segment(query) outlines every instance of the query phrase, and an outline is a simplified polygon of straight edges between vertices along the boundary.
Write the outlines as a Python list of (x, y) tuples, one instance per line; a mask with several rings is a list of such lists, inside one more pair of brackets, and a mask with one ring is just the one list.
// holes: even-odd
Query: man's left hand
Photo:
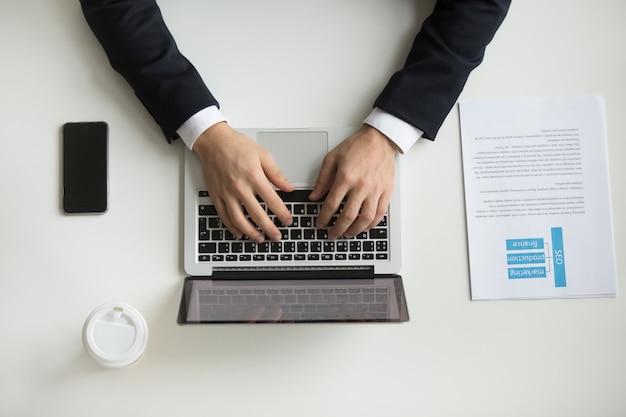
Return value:
[(328, 192), (317, 219), (316, 227), (327, 227), (332, 217), (338, 210), (343, 200), (346, 199), (341, 213), (329, 232), (329, 239), (335, 239), (341, 236), (349, 238), (374, 227), (380, 222), (387, 210), (393, 190), (395, 163), (395, 158), (398, 148), (390, 139), (376, 129), (368, 125), (363, 125), (360, 129), (328, 153), (324, 159), (315, 187), (309, 198), (314, 201), (318, 200)]

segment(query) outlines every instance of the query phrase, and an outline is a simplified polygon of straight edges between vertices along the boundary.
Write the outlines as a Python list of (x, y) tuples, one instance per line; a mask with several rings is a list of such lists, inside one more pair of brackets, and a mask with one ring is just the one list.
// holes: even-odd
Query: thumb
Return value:
[(330, 163), (325, 159), (323, 163), (315, 185), (313, 190), (309, 196), (309, 200), (316, 201), (323, 197), (329, 190), (331, 185), (334, 180), (335, 174), (335, 165), (332, 163)]
[(266, 176), (272, 184), (281, 190), (289, 192), (295, 189), (294, 185), (291, 183), (279, 168), (271, 156), (272, 155), (268, 155), (262, 162), (263, 170)]

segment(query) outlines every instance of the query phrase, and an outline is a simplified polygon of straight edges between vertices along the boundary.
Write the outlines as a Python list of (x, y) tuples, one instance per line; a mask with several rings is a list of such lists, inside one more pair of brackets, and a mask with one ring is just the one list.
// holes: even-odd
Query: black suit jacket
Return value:
[[(422, 130), (426, 138), (434, 139), (442, 123), (456, 101), (471, 71), (482, 62), (485, 50), (508, 11), (510, 0), (438, 0), (432, 13), (425, 21), (414, 42), (403, 68), (393, 75), (374, 105)], [(176, 137), (176, 130), (190, 117), (203, 108), (218, 104), (191, 63), (181, 54), (161, 15), (155, 0), (81, 0), (82, 9), (89, 25), (104, 48), (112, 65), (130, 84), (139, 98), (160, 126), (168, 140)]]

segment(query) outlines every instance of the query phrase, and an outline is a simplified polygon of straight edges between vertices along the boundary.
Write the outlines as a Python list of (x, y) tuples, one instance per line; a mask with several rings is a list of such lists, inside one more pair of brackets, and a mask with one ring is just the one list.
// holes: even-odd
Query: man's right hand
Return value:
[[(247, 136), (237, 131), (224, 122), (220, 122), (205, 130), (193, 144), (193, 149), (199, 156), (209, 194), (223, 223), (234, 236), (241, 238), (245, 235), (255, 242), (262, 243), (267, 235), (273, 242), (281, 239), (281, 233), (257, 200), (257, 195), (264, 201), (267, 207), (284, 225), (289, 226), (292, 222), (291, 214), (272, 186), (272, 184), (281, 190), (289, 192), (294, 190), (294, 186), (290, 183), (275, 163), (270, 153)], [(244, 215), (244, 207), (248, 214), (253, 223)], [(259, 225), (261, 231), (254, 225)]]

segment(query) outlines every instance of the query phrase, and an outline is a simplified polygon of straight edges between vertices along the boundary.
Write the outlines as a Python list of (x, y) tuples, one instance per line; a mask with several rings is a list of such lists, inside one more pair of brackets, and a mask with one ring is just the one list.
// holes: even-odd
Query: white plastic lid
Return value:
[(147, 345), (148, 337), (148, 326), (142, 315), (135, 309), (128, 305), (120, 303), (110, 303), (101, 306), (94, 310), (88, 317), (83, 328), (83, 341), (85, 348), (90, 355), (103, 366), (113, 368), (125, 367), (137, 361), (143, 354)]

